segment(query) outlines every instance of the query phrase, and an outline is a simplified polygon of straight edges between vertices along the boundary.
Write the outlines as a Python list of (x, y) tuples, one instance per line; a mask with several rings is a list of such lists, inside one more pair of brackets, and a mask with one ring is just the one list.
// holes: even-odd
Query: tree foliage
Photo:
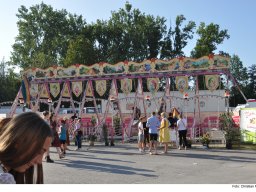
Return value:
[(189, 21), (187, 25), (183, 26), (185, 27), (181, 29), (181, 27), (182, 23), (187, 19), (182, 15), (180, 15), (176, 17), (176, 25), (174, 33), (173, 31), (174, 39), (174, 56), (184, 56), (184, 52), (182, 50), (187, 44), (188, 42), (186, 41), (193, 38), (193, 31), (196, 26), (195, 22), (191, 21)]
[(250, 95), (247, 97), (252, 98), (256, 98), (256, 64), (253, 64), (253, 65), (249, 67), (248, 73), (249, 79), (248, 88), (250, 91)]
[(191, 54), (192, 57), (197, 58), (207, 55), (211, 54), (217, 49), (217, 45), (222, 44), (225, 39), (229, 39), (230, 36), (229, 35), (227, 30), (220, 30), (220, 26), (217, 24), (211, 23), (208, 25), (207, 25), (203, 22), (201, 22), (201, 23), (197, 30), (197, 34), (199, 35), (199, 39), (198, 39), (195, 47), (192, 51)]
[(17, 91), (20, 85), (20, 81), (18, 76), (14, 71), (14, 69), (5, 67), (9, 65), (10, 64), (3, 59), (0, 64), (0, 70), (1, 68), (0, 77), (0, 88), (1, 92), (0, 97), (0, 103), (6, 101), (13, 101), (17, 93)]
[(137, 61), (141, 61), (145, 59), (156, 58), (160, 51), (162, 40), (163, 35), (166, 31), (165, 18), (157, 16), (156, 18), (151, 15), (146, 15), (145, 13), (141, 13), (139, 9), (132, 9), (132, 5), (126, 2), (125, 8), (120, 10), (116, 12), (112, 12), (112, 16), (108, 22), (108, 26), (110, 34), (109, 42), (110, 44), (108, 53), (109, 53), (108, 60), (112, 63), (127, 60)]
[(243, 66), (243, 64), (238, 55), (233, 55), (231, 58), (230, 62), (231, 66), (230, 67), (230, 71), (233, 76), (236, 80), (238, 84), (239, 85), (233, 85), (231, 90), (230, 105), (234, 107), (238, 104), (244, 103), (246, 102), (241, 94), (237, 88), (237, 86), (239, 86), (242, 92), (246, 95), (250, 94), (249, 93), (249, 91), (247, 87), (248, 83), (248, 77), (247, 68)]
[[(220, 26), (216, 24), (212, 23), (211, 23), (208, 25), (207, 25), (203, 22), (201, 22), (201, 23), (197, 30), (197, 35), (198, 33), (199, 38), (197, 41), (195, 48), (191, 51), (191, 57), (195, 58), (199, 58), (203, 56), (211, 54), (217, 49), (217, 45), (221, 44), (225, 39), (226, 37), (227, 39), (230, 37), (227, 30), (220, 30)], [(199, 89), (205, 89), (204, 76), (200, 75), (199, 75), (197, 79), (198, 81)]]
[(82, 35), (80, 35), (74, 39), (70, 40), (69, 45), (67, 51), (66, 57), (64, 59), (64, 67), (66, 67), (70, 65), (79, 63), (82, 64), (86, 63), (87, 64), (94, 64), (97, 56), (94, 47), (93, 42), (91, 42), (91, 40)]
[(132, 5), (127, 2), (124, 8), (112, 12), (110, 19), (106, 21), (97, 19), (96, 23), (86, 24), (85, 20), (80, 16), (74, 15), (69, 13), (65, 10), (53, 10), (53, 8), (43, 3), (33, 6), (28, 9), (24, 6), (19, 7), (17, 16), (19, 20), (18, 23), (19, 33), (13, 46), (12, 58), (12, 62), (24, 69), (33, 67), (46, 68), (53, 65), (68, 66), (77, 63), (88, 65), (102, 61), (110, 63), (116, 63), (120, 61), (129, 60), (140, 62), (145, 59), (158, 58), (161, 51), (161, 58), (173, 58), (180, 55), (184, 55), (183, 49), (187, 44), (189, 39), (192, 39), (195, 26), (195, 22), (190, 21), (185, 25), (183, 24), (186, 19), (183, 15), (177, 16), (174, 31), (169, 30), (167, 37), (165, 21), (165, 17), (147, 15), (138, 9), (132, 9)]
[(185, 15), (179, 15), (176, 17), (175, 28), (176, 29), (172, 30), (172, 26), (170, 26), (169, 30), (165, 38), (164, 39), (162, 47), (160, 59), (169, 59), (174, 58), (178, 56), (185, 56), (184, 52), (182, 51), (184, 47), (186, 47), (188, 40), (192, 39), (193, 38), (194, 30), (196, 26), (195, 22), (193, 21), (189, 21), (187, 25), (184, 25), (184, 27), (182, 29), (183, 23), (186, 19), (184, 16)]
[[(167, 32), (166, 19), (163, 17), (150, 15), (143, 13), (138, 9), (134, 9), (130, 3), (126, 2), (124, 7), (116, 11), (112, 11), (111, 16), (108, 20), (97, 20), (91, 24), (87, 24), (84, 18), (75, 14), (68, 13), (65, 9), (59, 10), (55, 10), (50, 6), (43, 3), (28, 8), (21, 6), (18, 10), (18, 28), (19, 32), (13, 45), (11, 63), (25, 69), (34, 67), (45, 68), (55, 65), (67, 67), (74, 64), (82, 64), (89, 65), (100, 62), (116, 63), (121, 61), (128, 60), (138, 62), (152, 58), (169, 59), (181, 56), (185, 56), (184, 49), (193, 37), (196, 26), (194, 21), (186, 21), (185, 15), (177, 15), (174, 26), (171, 25)], [(214, 53), (218, 45), (222, 43), (230, 37), (226, 29), (221, 29), (218, 24), (211, 23), (207, 26), (203, 21), (197, 29), (198, 38), (195, 47), (191, 53), (192, 57), (197, 58)], [(231, 60), (231, 71), (233, 75), (237, 80), (245, 93), (251, 98), (255, 98), (255, 90), (255, 64), (247, 71), (237, 55), (234, 55)], [(242, 96), (235, 92), (231, 94), (237, 99), (233, 103), (242, 102)], [(12, 81), (15, 88), (18, 76), (14, 76), (10, 70), (8, 74), (13, 75), (8, 80)], [(199, 88), (204, 89), (204, 81), (202, 76), (199, 76)], [(1, 86), (7, 82), (6, 77), (1, 78)], [(222, 51), (222, 55), (228, 56), (229, 54)], [(11, 91), (9, 88), (6, 92)], [(15, 95), (18, 88), (16, 88)]]
[(230, 63), (231, 67), (230, 65), (230, 70), (233, 76), (237, 81), (239, 84), (240, 85), (244, 87), (248, 84), (248, 79), (247, 68), (243, 66), (243, 64), (238, 55), (233, 55), (231, 58)]
[(62, 65), (64, 59), (67, 52), (67, 48), (70, 40), (74, 38), (81, 33), (85, 23), (81, 16), (74, 15), (70, 14), (65, 10), (59, 10), (61, 11), (54, 10), (51, 6), (41, 3), (42, 4), (33, 6), (28, 9), (24, 6), (18, 9), (18, 13), (17, 16), (19, 20), (17, 24), (18, 26), (19, 33), (17, 37), (13, 46), (13, 50), (11, 59), (14, 64), (19, 66), (24, 69), (34, 67), (46, 68), (54, 64)]

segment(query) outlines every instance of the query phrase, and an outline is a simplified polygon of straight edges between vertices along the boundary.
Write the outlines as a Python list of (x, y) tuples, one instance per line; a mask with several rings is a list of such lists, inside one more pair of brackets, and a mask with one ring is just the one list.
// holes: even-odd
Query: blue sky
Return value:
[[(171, 22), (174, 24), (176, 16), (182, 14), (186, 17), (187, 21), (191, 20), (196, 22), (197, 26), (202, 22), (209, 24), (212, 22), (219, 25), (221, 29), (227, 29), (230, 36), (230, 39), (224, 41), (224, 43), (218, 46), (218, 50), (222, 50), (231, 54), (237, 54), (243, 62), (244, 66), (248, 67), (256, 63), (256, 0), (216, 0), (212, 1), (208, 0), (129, 0), (133, 7), (138, 9), (146, 14), (164, 17), (167, 19), (167, 26)], [(89, 23), (94, 22), (98, 19), (108, 20), (111, 16), (111, 11), (118, 11), (119, 9), (124, 7), (126, 0), (48, 0), (44, 0), (43, 2), (58, 10), (62, 9), (66, 9), (68, 12), (79, 15), (83, 15), (83, 18)], [(17, 20), (16, 14), (18, 9), (21, 5), (25, 5), (28, 9), (31, 5), (40, 4), (42, 0), (9, 0), (7, 1), (1, 2), (0, 21), (1, 30), (0, 31), (0, 60), (4, 57), (6, 61), (9, 60), (10, 54), (18, 32), (16, 24)], [(184, 50), (185, 54), (189, 56), (196, 43), (197, 36), (194, 36), (194, 40), (190, 42)]]

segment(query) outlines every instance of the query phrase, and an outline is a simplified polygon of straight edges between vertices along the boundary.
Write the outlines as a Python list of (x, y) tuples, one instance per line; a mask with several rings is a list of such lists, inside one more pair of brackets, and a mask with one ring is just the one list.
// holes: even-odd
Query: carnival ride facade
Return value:
[[(97, 123), (93, 131), (100, 135), (103, 123), (111, 124), (110, 133), (117, 134), (113, 127), (113, 117), (119, 117), (121, 130), (118, 134), (122, 135), (123, 140), (133, 136), (134, 121), (138, 119), (138, 113), (148, 116), (152, 112), (151, 105), (155, 105), (155, 108), (161, 109), (168, 112), (165, 106), (170, 106), (168, 110), (175, 106), (175, 102), (181, 101), (185, 106), (194, 105), (194, 110), (193, 117), (189, 120), (190, 137), (196, 137), (202, 135), (202, 120), (200, 112), (200, 99), (206, 96), (199, 93), (198, 76), (203, 74), (205, 81), (205, 85), (208, 90), (212, 91), (220, 89), (220, 75), (226, 75), (227, 82), (232, 81), (246, 100), (246, 98), (239, 88), (236, 81), (231, 74), (229, 70), (230, 62), (229, 58), (218, 55), (210, 55), (195, 59), (182, 57), (169, 60), (158, 60), (156, 59), (146, 60), (140, 63), (124, 61), (113, 65), (101, 62), (90, 66), (79, 64), (73, 65), (67, 68), (55, 66), (46, 69), (32, 68), (23, 72), (23, 79), (21, 87), (13, 103), (9, 116), (13, 116), (16, 108), (21, 100), (34, 111), (37, 111), (40, 103), (45, 103), (52, 107), (53, 111), (58, 114), (63, 102), (69, 102), (74, 113), (78, 105), (80, 117), (86, 116), (83, 109), (87, 107), (86, 102), (91, 101), (95, 108), (95, 115), (97, 119)], [(173, 96), (170, 84), (170, 78), (175, 79), (176, 89), (180, 92), (180, 96)], [(196, 83), (193, 91), (188, 91), (189, 83), (189, 77), (194, 77)], [(99, 111), (99, 106), (98, 101), (104, 101), (104, 107), (105, 111)], [(166, 85), (162, 89), (163, 96), (159, 97), (159, 90), (163, 81)], [(125, 103), (129, 113), (122, 113), (122, 103)], [(221, 99), (227, 99), (222, 95), (207, 95), (210, 97), (215, 97)], [(121, 98), (118, 92), (122, 92), (124, 96)], [(144, 90), (148, 90), (146, 94)], [(216, 122), (219, 122), (217, 117)]]

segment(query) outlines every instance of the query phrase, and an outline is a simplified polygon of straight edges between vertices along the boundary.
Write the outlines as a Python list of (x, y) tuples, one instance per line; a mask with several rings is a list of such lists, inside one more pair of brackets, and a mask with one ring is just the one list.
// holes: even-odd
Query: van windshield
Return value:
[(74, 113), (73, 109), (64, 109), (59, 113), (64, 114), (70, 114), (77, 113), (78, 114), (79, 113), (79, 109), (76, 109)]
[[(84, 109), (84, 113), (90, 113), (88, 114), (96, 113), (96, 108), (94, 107), (85, 107)], [(101, 113), (100, 108), (98, 108), (98, 112)]]

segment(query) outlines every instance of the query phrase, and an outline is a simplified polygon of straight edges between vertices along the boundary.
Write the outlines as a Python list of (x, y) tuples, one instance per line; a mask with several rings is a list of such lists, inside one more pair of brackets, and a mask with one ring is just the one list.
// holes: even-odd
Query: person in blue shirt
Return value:
[[(158, 133), (158, 129), (160, 125), (160, 121), (159, 120), (156, 116), (156, 112), (152, 112), (151, 118), (150, 116), (147, 120), (146, 126), (149, 127), (150, 144), (150, 154), (157, 154), (157, 143)], [(152, 153), (152, 149), (156, 150), (154, 151), (156, 152)]]
[(65, 143), (66, 145), (67, 136), (66, 132), (67, 132), (66, 120), (65, 118), (61, 120), (60, 131), (59, 138), (61, 145), (61, 149), (64, 155), (65, 153), (66, 155), (66, 150)]

